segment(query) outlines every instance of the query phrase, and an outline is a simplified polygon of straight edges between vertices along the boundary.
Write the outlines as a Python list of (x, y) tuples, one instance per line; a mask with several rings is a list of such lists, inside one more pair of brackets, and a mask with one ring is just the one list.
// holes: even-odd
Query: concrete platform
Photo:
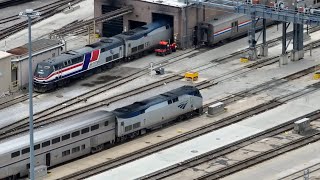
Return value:
[(253, 135), (273, 127), (309, 113), (317, 110), (320, 108), (319, 99), (320, 92), (315, 92), (307, 97), (303, 97), (293, 101), (274, 109), (272, 109), (266, 112), (252, 117), (240, 122), (218, 130), (196, 138), (192, 140), (180, 144), (137, 160), (119, 167), (89, 178), (94, 180), (103, 179), (111, 179), (115, 180), (119, 179), (134, 179), (151, 173), (202, 154), (224, 146), (231, 143), (235, 142)]
[[(281, 179), (286, 176), (299, 171), (303, 174), (303, 171), (310, 166), (320, 163), (320, 153), (319, 155), (320, 142), (316, 142), (303, 147), (298, 149), (284, 154), (267, 161), (260, 164), (226, 177), (222, 179), (227, 180), (244, 180), (251, 179), (257, 177), (264, 180), (277, 179)], [(309, 179), (315, 179), (320, 177), (320, 171), (315, 172), (310, 174)], [(304, 179), (302, 177), (298, 179)]]

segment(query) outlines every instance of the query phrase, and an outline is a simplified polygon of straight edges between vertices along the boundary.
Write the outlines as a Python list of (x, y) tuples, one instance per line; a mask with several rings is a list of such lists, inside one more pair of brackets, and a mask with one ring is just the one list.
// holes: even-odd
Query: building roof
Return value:
[(188, 5), (185, 2), (185, 0), (140, 0), (143, 1), (153, 3), (165, 5), (169, 6), (178, 7), (185, 7)]
[(13, 55), (7, 52), (1, 51), (0, 52), (0, 60), (7, 57), (11, 56)]
[[(60, 44), (62, 43), (58, 40), (46, 39), (42, 39), (32, 42), (32, 52), (37, 52), (42, 50), (47, 49), (50, 47), (55, 46)], [(17, 56), (26, 55), (28, 52), (28, 44), (25, 44), (25, 45), (9, 50), (8, 52), (14, 55), (19, 55)]]

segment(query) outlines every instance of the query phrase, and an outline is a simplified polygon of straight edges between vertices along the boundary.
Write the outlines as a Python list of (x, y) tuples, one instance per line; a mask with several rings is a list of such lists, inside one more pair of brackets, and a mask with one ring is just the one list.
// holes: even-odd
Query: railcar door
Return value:
[(237, 34), (238, 32), (238, 21), (235, 21), (231, 23), (231, 36), (233, 36)]
[(50, 167), (51, 163), (51, 157), (50, 153), (47, 153), (45, 157), (46, 159), (46, 166), (49, 167)]

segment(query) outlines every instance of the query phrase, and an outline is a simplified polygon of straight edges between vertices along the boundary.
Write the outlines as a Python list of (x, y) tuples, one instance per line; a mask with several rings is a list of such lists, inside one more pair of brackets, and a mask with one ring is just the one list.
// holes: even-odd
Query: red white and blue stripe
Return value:
[(35, 77), (33, 78), (37, 81), (43, 81), (47, 83), (48, 82), (55, 80), (56, 78), (60, 79), (62, 78), (66, 78), (75, 74), (81, 73), (87, 70), (89, 70), (95, 68), (95, 66), (90, 67), (93, 63), (99, 61), (100, 53), (101, 52), (100, 49), (98, 49), (84, 55), (84, 59), (82, 62), (75, 64), (74, 64), (70, 66), (62, 68), (64, 69), (57, 70), (53, 72), (48, 76), (44, 78)]
[[(223, 29), (216, 32), (214, 34), (215, 37), (223, 34), (232, 30), (230, 29), (233, 27), (230, 27)], [(249, 21), (245, 21), (239, 24), (238, 27), (241, 28), (247, 25), (251, 24), (251, 20), (247, 20)]]

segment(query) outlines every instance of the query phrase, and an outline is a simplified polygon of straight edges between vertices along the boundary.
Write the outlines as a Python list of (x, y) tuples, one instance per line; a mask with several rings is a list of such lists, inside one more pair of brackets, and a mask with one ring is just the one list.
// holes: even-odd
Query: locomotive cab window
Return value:
[(170, 25), (166, 25), (166, 29), (169, 29), (170, 27)]
[(103, 125), (108, 126), (109, 122), (108, 124), (108, 121), (105, 121), (105, 124)]

